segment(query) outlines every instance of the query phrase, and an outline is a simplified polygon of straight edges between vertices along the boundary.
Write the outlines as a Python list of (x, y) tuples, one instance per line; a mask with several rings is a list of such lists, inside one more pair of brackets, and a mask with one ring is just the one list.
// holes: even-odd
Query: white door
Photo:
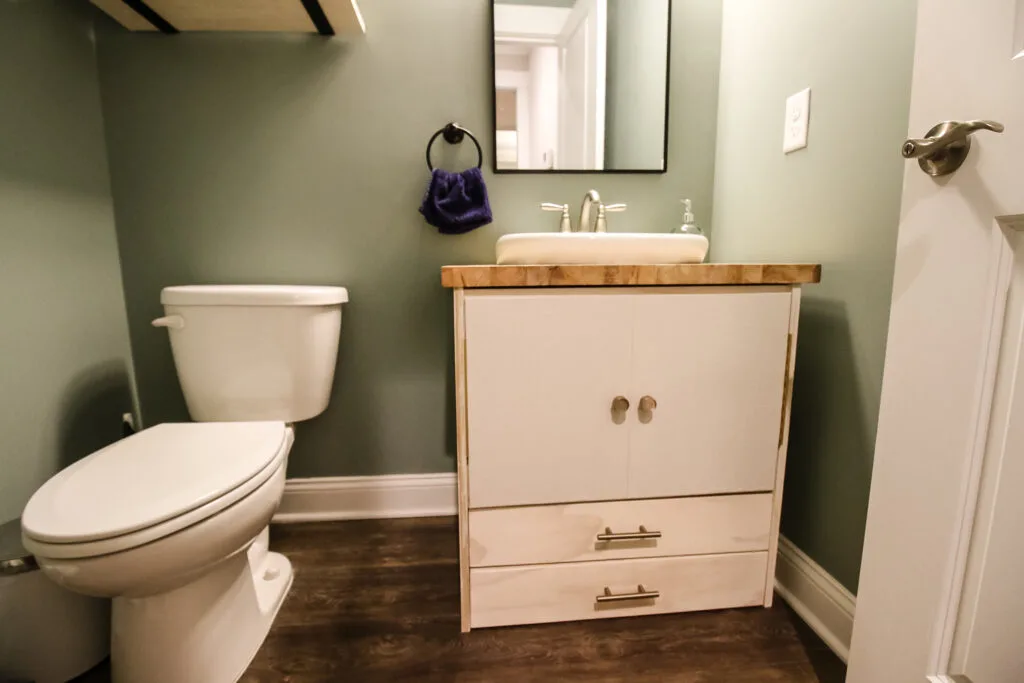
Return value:
[(569, 294), (553, 291), (519, 292), (468, 291), (465, 300), (467, 398), (470, 507), (476, 508), (625, 498), (628, 449), (628, 428), (625, 405), (613, 406), (616, 396), (628, 396), (632, 334), (632, 298), (628, 293), (576, 290)]
[(697, 288), (669, 293), (654, 289), (635, 296), (632, 392), (637, 410), (630, 415), (630, 443), (629, 498), (644, 498), (774, 490), (792, 298), (789, 288), (765, 287), (740, 287), (728, 293), (721, 288)]
[(558, 40), (561, 51), (559, 123), (557, 166), (561, 169), (601, 170), (604, 166), (605, 107), (607, 47), (607, 0), (577, 0)]
[(965, 680), (975, 683), (1008, 683), (1024, 680), (1024, 431), (1024, 396), (1020, 380), (1024, 298), (1024, 179), (1024, 58), (1017, 58), (1024, 49), (1024, 0), (930, 0), (920, 3), (909, 131), (916, 138), (942, 120), (992, 119), (1006, 125), (1005, 133), (977, 132), (965, 164), (953, 174), (933, 180), (912, 161), (907, 162), (884, 378), (864, 552), (847, 683), (902, 683)]
[(513, 92), (515, 97), (515, 149), (516, 163), (510, 168), (525, 169), (533, 168), (531, 154), (532, 141), (531, 130), (530, 72), (495, 69), (495, 88), (500, 91), (509, 90)]

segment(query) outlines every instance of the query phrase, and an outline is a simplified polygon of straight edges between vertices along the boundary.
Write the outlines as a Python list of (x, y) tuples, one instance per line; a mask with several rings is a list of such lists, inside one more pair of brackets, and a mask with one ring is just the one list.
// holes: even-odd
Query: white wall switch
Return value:
[(783, 146), (783, 152), (788, 153), (807, 147), (810, 98), (810, 87), (787, 98), (786, 103)]

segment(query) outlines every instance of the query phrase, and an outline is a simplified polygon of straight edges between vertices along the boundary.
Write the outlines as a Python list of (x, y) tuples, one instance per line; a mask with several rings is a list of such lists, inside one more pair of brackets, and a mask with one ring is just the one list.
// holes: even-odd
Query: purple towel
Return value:
[(444, 234), (462, 234), (492, 222), (492, 216), (485, 183), (480, 168), (475, 167), (456, 173), (438, 169), (433, 170), (431, 180), (421, 206), (420, 211), (428, 223), (436, 227)]

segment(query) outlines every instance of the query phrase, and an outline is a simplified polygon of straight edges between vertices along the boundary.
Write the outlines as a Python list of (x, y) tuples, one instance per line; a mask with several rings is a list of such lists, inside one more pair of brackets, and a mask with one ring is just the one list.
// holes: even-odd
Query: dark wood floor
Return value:
[[(509, 683), (577, 681), (647, 683), (842, 683), (844, 666), (780, 601), (772, 610), (750, 609), (480, 630), (460, 635), (456, 531), (454, 518), (364, 521), (279, 526), (272, 529), (272, 547), (290, 557), (296, 569), (295, 585), (270, 634), (242, 683), (365, 683), (411, 681), (430, 683)], [(104, 683), (110, 674), (98, 670), (80, 682)]]

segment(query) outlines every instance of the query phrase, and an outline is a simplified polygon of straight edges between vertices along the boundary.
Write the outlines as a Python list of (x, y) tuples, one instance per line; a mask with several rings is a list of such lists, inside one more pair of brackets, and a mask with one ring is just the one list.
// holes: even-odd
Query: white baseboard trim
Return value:
[(784, 536), (780, 536), (775, 581), (776, 591), (817, 634), (844, 663), (848, 660), (855, 610), (855, 596)]
[(457, 514), (457, 500), (456, 477), (454, 473), (306, 478), (287, 479), (281, 504), (273, 519), (273, 523), (291, 523), (361, 519), (448, 516)]

